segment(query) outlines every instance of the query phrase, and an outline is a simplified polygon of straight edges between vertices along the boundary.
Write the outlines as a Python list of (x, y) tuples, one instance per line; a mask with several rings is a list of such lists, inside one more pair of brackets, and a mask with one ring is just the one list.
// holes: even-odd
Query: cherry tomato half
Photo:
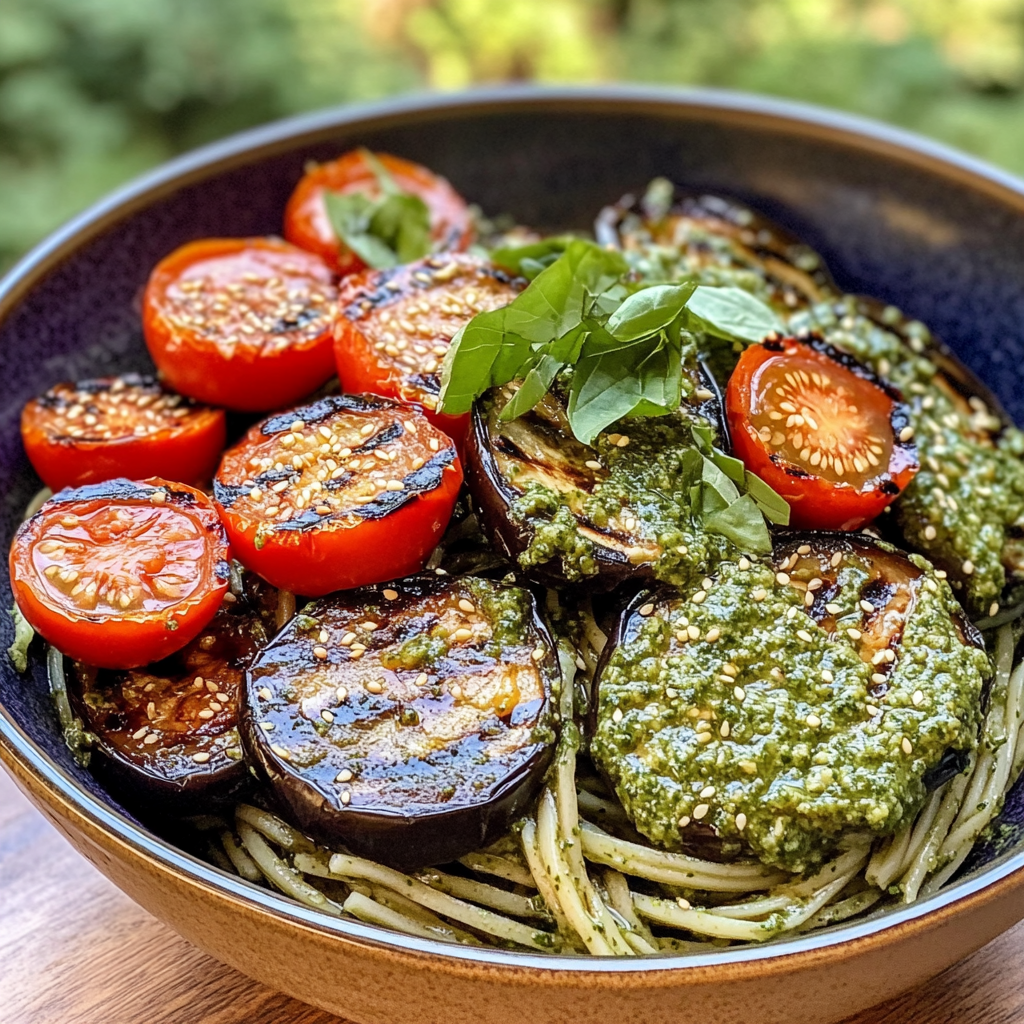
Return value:
[[(380, 186), (373, 167), (366, 161), (363, 150), (352, 150), (332, 161), (312, 167), (299, 182), (287, 203), (284, 218), (284, 235), (287, 240), (320, 256), (342, 276), (365, 268), (365, 263), (338, 239), (329, 219), (323, 197), (325, 190), (341, 194), (362, 193), (374, 199), (380, 195)], [(438, 249), (463, 250), (472, 241), (473, 233), (471, 216), (466, 203), (447, 181), (421, 165), (388, 154), (376, 153), (376, 158), (402, 190), (423, 200), (429, 210), (432, 241)]]
[(197, 404), (163, 387), (154, 377), (128, 374), (117, 377), (58, 384), (24, 406), (21, 419), (22, 436), (28, 458), (45, 484), (54, 491), (120, 477), (139, 479), (155, 476), (197, 484), (209, 481), (225, 444), (225, 412)]
[(344, 281), (339, 291), (338, 314), (334, 330), (337, 371), (343, 390), (354, 393), (371, 392), (421, 407), (434, 425), (461, 444), (468, 425), (469, 414), (450, 416), (436, 410), (440, 384), (440, 365), (454, 334), (479, 312), (495, 309), (510, 303), (524, 283), (474, 256), (454, 255), (432, 257), (388, 271), (367, 270)]
[(202, 401), (240, 411), (267, 412), (308, 396), (334, 374), (330, 330), (335, 290), (330, 269), (320, 258), (279, 240), (263, 238), (201, 240), (184, 245), (163, 259), (151, 274), (143, 299), (143, 330), (148, 349), (163, 378), (179, 392)]
[(230, 551), (213, 503), (199, 490), (154, 478), (141, 482), (119, 479), (58, 493), (21, 525), (12, 544), (9, 565), (14, 595), (21, 612), (34, 629), (69, 657), (104, 668), (134, 668), (162, 658), (185, 646), (208, 624), (220, 605), (228, 587)]
[(726, 408), (734, 452), (754, 474), (775, 489), (791, 506), (791, 525), (805, 528), (854, 530), (878, 516), (898, 495), (919, 469), (908, 408), (897, 390), (852, 358), (815, 337), (772, 339), (744, 350), (726, 388)]
[(309, 596), (388, 580), (420, 571), (449, 520), (464, 475), (452, 440), (431, 425), (418, 410), (372, 395), (339, 395), (273, 417), (252, 428), (240, 443), (226, 453), (214, 481), (214, 494), (238, 560), (274, 586)]

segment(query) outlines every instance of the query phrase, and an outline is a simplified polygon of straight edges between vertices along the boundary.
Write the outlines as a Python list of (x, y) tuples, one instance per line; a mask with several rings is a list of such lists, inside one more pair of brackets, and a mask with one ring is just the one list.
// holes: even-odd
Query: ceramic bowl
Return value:
[[(931, 142), (842, 115), (739, 95), (614, 87), (581, 91), (512, 89), (329, 111), (251, 131), (173, 161), (101, 202), (51, 237), (17, 266), (0, 286), (0, 526), (7, 544), (37, 483), (20, 447), (18, 417), (23, 402), (56, 381), (149, 367), (139, 328), (139, 293), (153, 264), (187, 239), (212, 236), (279, 233), (284, 202), (309, 159), (326, 159), (356, 144), (393, 152), (433, 167), (484, 209), (549, 229), (587, 227), (598, 208), (658, 176), (746, 201), (790, 228), (823, 253), (841, 286), (888, 300), (928, 323), (990, 384), (1019, 423), (1024, 414), (1024, 182)], [(39, 658), (25, 679), (0, 658), (0, 757), (33, 801), (84, 855), (131, 897), (205, 951), (272, 987), (365, 1024), (504, 1024), (521, 1021), (585, 1024), (667, 1024), (692, 1017), (708, 1024), (811, 1024), (836, 1020), (923, 982), (1024, 917), (1024, 799), (1019, 792), (1007, 803), (1000, 847), (978, 849), (957, 880), (933, 898), (838, 928), (755, 948), (627, 961), (557, 957), (446, 945), (320, 915), (192, 858), (137, 822), (74, 763), (60, 740)], [(2, 643), (10, 643), (11, 623), (1, 616)], [(1, 604), (12, 604), (5, 572)]]

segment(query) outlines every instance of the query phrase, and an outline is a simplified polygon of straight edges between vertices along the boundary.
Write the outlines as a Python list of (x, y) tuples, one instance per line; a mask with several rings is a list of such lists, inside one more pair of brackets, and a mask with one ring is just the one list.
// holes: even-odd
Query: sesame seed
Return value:
[(901, 743), (901, 747), (904, 753), (908, 755), (912, 753), (913, 749), (913, 746), (911, 742), (907, 737), (903, 737)]
[(706, 642), (712, 643), (718, 640), (722, 634), (718, 627), (713, 627), (707, 631), (705, 638)]
[(745, 557), (741, 556), (737, 563), (740, 570), (745, 571), (750, 569), (751, 565), (750, 561)]
[(340, 799), (342, 804), (346, 806), (350, 805), (351, 799), (351, 792), (346, 790), (347, 791), (342, 792)]
[(737, 700), (742, 702), (746, 697), (745, 690), (741, 687), (738, 686), (733, 689), (734, 696)]
[(214, 716), (215, 712), (208, 708), (199, 711), (197, 716), (201, 719), (206, 720), (210, 719)]
[(909, 425), (903, 428), (902, 428), (899, 434), (899, 440), (903, 442), (909, 442), (914, 436), (914, 428)]
[(159, 740), (159, 734), (155, 732), (151, 732), (144, 738), (143, 743), (147, 745), (151, 745), (156, 744)]
[(830, 684), (834, 682), (834, 677), (832, 672), (827, 669), (823, 669), (820, 674), (822, 681)]
[(207, 752), (198, 752), (192, 755), (192, 760), (198, 764), (206, 764), (211, 758), (211, 754)]
[(458, 601), (458, 605), (459, 609), (468, 614), (473, 614), (476, 612), (476, 608), (472, 602), (464, 598)]
[(825, 605), (826, 610), (832, 615), (837, 615), (842, 611), (842, 607), (839, 603), (830, 602)]
[(676, 900), (677, 905), (683, 910), (691, 910), (691, 905), (689, 901), (682, 897), (677, 897)]
[(692, 814), (694, 820), (701, 820), (706, 816), (710, 809), (709, 805), (701, 803), (694, 807)]
[(844, 556), (844, 552), (837, 552), (832, 555), (830, 561), (830, 565), (832, 568), (836, 568), (842, 563)]
[(680, 818), (678, 823), (680, 828), (686, 828), (691, 822), (691, 818), (688, 816), (684, 816)]
[(961, 568), (964, 575), (969, 575), (973, 574), (975, 568), (973, 563), (970, 559), (963, 561)]
[(623, 714), (620, 708), (615, 708), (612, 714), (612, 718), (613, 722), (617, 723), (622, 722)]
[(271, 700), (273, 695), (271, 690), (266, 687), (262, 687), (258, 692), (259, 697), (264, 700)]
[(809, 714), (805, 720), (807, 725), (812, 728), (818, 728), (821, 724), (821, 718), (814, 714)]
[(752, 594), (752, 599), (756, 602), (760, 602), (764, 601), (767, 596), (767, 592), (762, 588), (757, 588)]
[(348, 696), (348, 692), (347, 688), (343, 686), (339, 686), (335, 692), (336, 698), (339, 702), (344, 702)]
[(735, 815), (735, 821), (737, 829), (742, 832), (745, 828), (747, 823), (747, 816), (742, 812)]
[(739, 671), (736, 666), (730, 662), (728, 662), (722, 665), (722, 672), (726, 675), (735, 677)]
[(317, 659), (324, 660), (328, 657), (328, 653), (327, 649), (321, 646), (315, 646), (313, 649), (313, 654)]
[(708, 799), (714, 796), (716, 792), (716, 787), (712, 785), (708, 785), (699, 794), (700, 799)]
[(638, 609), (638, 613), (642, 616), (646, 617), (651, 615), (653, 613), (654, 607), (653, 603), (646, 603)]
[(132, 734), (132, 739), (137, 740), (142, 739), (147, 733), (149, 728), (148, 726), (144, 726)]
[(887, 677), (883, 674), (879, 673), (873, 673), (871, 676), (871, 682), (876, 685), (880, 685), (885, 683), (887, 681)]
[(383, 595), (386, 600), (392, 601), (397, 599), (398, 595), (397, 591), (390, 589), (383, 589)]
[(924, 528), (924, 536), (927, 541), (934, 541), (937, 535), (937, 531), (935, 527), (929, 524)]
[(700, 636), (700, 629), (695, 625), (692, 624), (686, 627), (686, 635), (691, 640), (697, 640)]
[(274, 723), (266, 721), (259, 723), (261, 729), (262, 729), (266, 732), (271, 732), (274, 728)]
[(379, 680), (370, 680), (365, 685), (365, 689), (369, 692), (375, 694), (382, 694), (384, 689), (383, 683)]
[(597, 471), (603, 468), (601, 463), (596, 460), (586, 460), (584, 464), (589, 469)]
[(873, 717), (881, 714), (881, 709), (874, 705), (870, 704), (865, 704), (865, 709), (867, 713)]
[(457, 642), (467, 640), (472, 638), (473, 634), (472, 630), (464, 627), (460, 627), (453, 632), (452, 639)]
[(356, 633), (349, 631), (340, 639), (339, 644), (346, 647), (352, 645), (356, 638)]
[(920, 690), (916, 690), (913, 694), (911, 699), (914, 706), (920, 706), (923, 702), (925, 698), (924, 693)]
[(776, 582), (782, 585), (786, 585), (790, 583), (790, 578), (788, 574), (784, 572), (778, 572), (776, 575)]
[(693, 594), (691, 598), (691, 602), (695, 604), (699, 604), (703, 602), (707, 595), (705, 591), (701, 590)]
[(862, 635), (861, 631), (854, 628), (850, 628), (846, 630), (848, 637), (852, 640), (857, 641), (861, 639)]
[(723, 738), (728, 738), (731, 732), (731, 726), (728, 721), (724, 721), (720, 728), (720, 733)]
[(811, 635), (807, 630), (803, 629), (799, 629), (796, 634), (799, 639), (807, 643), (811, 643), (813, 639)]

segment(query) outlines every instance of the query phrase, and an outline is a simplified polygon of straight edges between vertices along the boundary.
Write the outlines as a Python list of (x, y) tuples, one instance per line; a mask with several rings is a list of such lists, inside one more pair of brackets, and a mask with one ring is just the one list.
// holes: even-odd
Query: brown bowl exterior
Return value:
[[(323, 156), (359, 142), (399, 149), (432, 164), (493, 211), (502, 209), (501, 190), (484, 176), (459, 181), (458, 161), (445, 154), (480, 130), (524, 140), (522, 161), (512, 160), (505, 176), (528, 175), (535, 200), (512, 203), (512, 212), (528, 221), (562, 228), (553, 197), (577, 195), (576, 204), (594, 210), (609, 199), (609, 175), (593, 172), (595, 158), (618, 130), (617, 146), (636, 158), (620, 178), (637, 186), (689, 152), (708, 162), (680, 170), (685, 185), (727, 191), (757, 203), (823, 248), (842, 250), (843, 234), (865, 218), (863, 197), (879, 194), (891, 204), (877, 245), (861, 243), (847, 257), (839, 282), (852, 290), (878, 290), (935, 323), (948, 338), (979, 346), (969, 362), (989, 380), (1018, 421), (1024, 411), (1020, 353), (999, 350), (997, 338), (1014, 334), (997, 316), (999, 289), (964, 309), (944, 307), (937, 295), (950, 293), (949, 278), (928, 284), (958, 238), (929, 224), (928, 209), (948, 214), (955, 196), (969, 221), (975, 204), (1003, 211), (998, 235), (1006, 238), (1005, 260), (1024, 250), (1024, 184), (941, 147), (854, 119), (736, 95), (611, 88), (591, 90), (502, 90), (446, 99), (422, 99), (315, 116), (253, 132), (179, 160), (98, 205), (31, 254), (0, 287), (0, 337), (26, 339), (42, 293), (91, 245), (117, 262), (104, 240), (157, 209), (166, 224), (165, 250), (197, 231), (215, 235), (227, 217), (238, 235), (275, 230), (257, 210), (279, 210), (307, 155)], [(695, 1015), (708, 1024), (826, 1024), (907, 990), (968, 955), (1024, 916), (1024, 843), (973, 866), (962, 881), (928, 900), (832, 930), (752, 948), (630, 961), (556, 957), (445, 945), (321, 915), (204, 864), (143, 828), (75, 767), (55, 737), (39, 669), (32, 679), (0, 686), (0, 759), (30, 798), (73, 845), (129, 896), (212, 956), (279, 990), (364, 1024), (507, 1024), (527, 1019), (538, 1024), (671, 1024)], [(241, 207), (223, 209), (224, 183), (277, 161), (279, 191), (249, 190)], [(0, 414), (16, 439), (14, 411), (39, 385), (43, 359), (0, 387)], [(819, 197), (784, 170), (790, 155), (806, 183), (862, 161), (859, 188)], [(59, 316), (38, 332), (43, 345), (86, 363), (84, 334), (54, 343)], [(881, 272), (893, 237), (920, 272), (888, 279)], [(4, 432), (0, 434), (0, 468), (9, 460), (26, 481), (8, 500), (15, 511), (32, 484)], [(923, 184), (919, 207), (893, 205), (892, 192), (915, 175)], [(221, 187), (221, 206), (181, 219), (209, 183)], [(107, 352), (109, 369), (134, 368), (135, 348), (128, 342)], [(970, 258), (970, 245), (954, 254), (969, 288), (973, 268), (982, 276), (992, 269)], [(143, 281), (151, 253), (133, 253), (128, 273)], [(963, 329), (961, 320), (976, 314), (989, 319), (973, 335)], [(89, 310), (68, 301), (68, 315), (97, 324)], [(130, 303), (121, 303), (118, 322), (134, 322)], [(978, 217), (979, 230), (995, 238), (996, 227)], [(544, 146), (563, 155), (545, 165)], [(835, 194), (849, 194), (850, 209), (834, 202)]]

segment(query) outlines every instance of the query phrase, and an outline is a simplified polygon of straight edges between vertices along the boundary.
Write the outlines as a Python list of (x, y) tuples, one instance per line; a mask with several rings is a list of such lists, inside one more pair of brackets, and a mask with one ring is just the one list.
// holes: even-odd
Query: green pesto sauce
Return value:
[[(965, 607), (975, 617), (993, 614), (992, 603), (998, 601), (1008, 581), (1005, 566), (1008, 527), (1024, 525), (1024, 433), (1012, 427), (1004, 431), (995, 447), (974, 438), (998, 426), (982, 408), (968, 416), (936, 382), (936, 367), (923, 353), (931, 337), (922, 323), (907, 324), (911, 349), (896, 335), (855, 312), (852, 298), (837, 304), (822, 304), (790, 318), (791, 329), (818, 329), (828, 341), (858, 358), (902, 390), (909, 403), (922, 468), (891, 509), (908, 544), (947, 570)], [(900, 311), (890, 308), (886, 312), (894, 324), (901, 319)]]
[[(924, 572), (885, 697), (877, 702), (870, 695), (872, 667), (862, 660), (844, 630), (861, 619), (857, 600), (867, 574), (854, 563), (841, 569), (837, 633), (831, 637), (804, 612), (801, 591), (778, 583), (771, 568), (757, 563), (742, 571), (735, 562), (724, 562), (701, 604), (684, 595), (660, 601), (650, 617), (634, 616), (630, 631), (613, 651), (601, 677), (591, 755), (613, 783), (620, 800), (639, 831), (661, 847), (680, 848), (690, 821), (713, 827), (722, 840), (743, 839), (762, 861), (800, 873), (826, 860), (844, 833), (891, 834), (920, 809), (926, 794), (922, 776), (950, 749), (973, 749), (979, 729), (981, 687), (990, 670), (985, 652), (963, 645), (949, 616), (958, 608), (949, 586), (915, 555), (913, 560)], [(687, 627), (696, 627), (699, 639), (679, 641)], [(720, 632), (709, 642), (708, 630)]]
[[(531, 613), (532, 603), (529, 593), (521, 588), (507, 585), (497, 586), (489, 580), (464, 576), (460, 581), (471, 593), (473, 602), (491, 625), (491, 635), (478, 646), (481, 655), (500, 661), (503, 652), (510, 647), (525, 643), (533, 628)], [(392, 669), (424, 669), (436, 666), (447, 656), (450, 646), (449, 634), (443, 623), (437, 621), (430, 628), (411, 637), (395, 647), (381, 652), (381, 662), (384, 667)], [(368, 614), (388, 615), (388, 608), (367, 606)]]

